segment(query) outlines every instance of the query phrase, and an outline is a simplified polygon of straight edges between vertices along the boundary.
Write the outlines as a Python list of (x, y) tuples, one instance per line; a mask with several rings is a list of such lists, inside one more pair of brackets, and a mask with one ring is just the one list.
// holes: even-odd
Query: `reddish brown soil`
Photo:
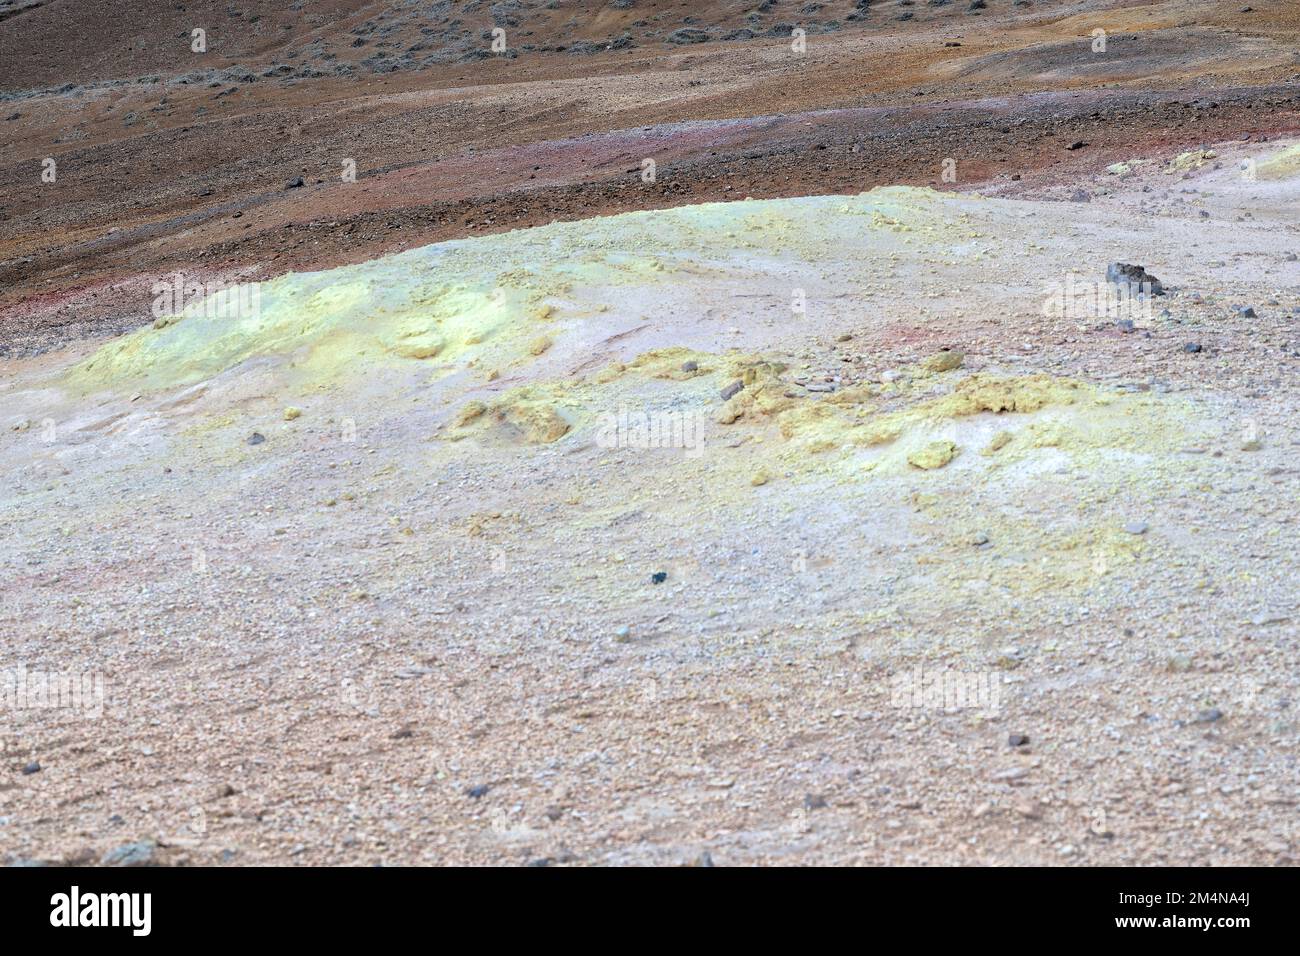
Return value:
[[(0, 56), (9, 103), (0, 108), (0, 351), (26, 353), (83, 335), (121, 331), (146, 320), (151, 282), (169, 273), (258, 277), (354, 262), (432, 241), (620, 211), (714, 200), (856, 191), (887, 183), (938, 184), (944, 158), (957, 161), (957, 189), (1018, 176), (1025, 191), (1042, 191), (1121, 159), (1243, 135), (1270, 136), (1300, 129), (1300, 68), (1295, 59), (1300, 3), (1267, 3), (1248, 14), (1229, 4), (1167, 3), (1133, 9), (1113, 4), (1041, 3), (1020, 9), (997, 1), (976, 17), (957, 4), (929, 7), (874, 4), (866, 22), (847, 21), (852, 3), (829, 4), (808, 27), (807, 53), (795, 54), (783, 36), (679, 46), (662, 40), (689, 15), (715, 36), (746, 25), (744, 4), (641, 4), (584, 18), (573, 4), (515, 4), (514, 56), (472, 60), (457, 52), (466, 23), (490, 23), (487, 4), (466, 4), (460, 15), (411, 20), (403, 5), (350, 1), (314, 6), (305, 19), (271, 1), (247, 4), (237, 18), (216, 2), (141, 19), (132, 5), (47, 3), (0, 19)], [(384, 74), (361, 65), (368, 48), (350, 45), (369, 23), (392, 49), (422, 45), (421, 56), (453, 60)], [(248, 66), (254, 82), (198, 81), (185, 37), (188, 23), (213, 22), (204, 70)], [(351, 63), (347, 76), (257, 78), (265, 68)], [(632, 47), (574, 56), (575, 39), (608, 40), (633, 35)], [(1108, 30), (1107, 53), (1094, 53), (1089, 35), (1097, 27)], [(44, 158), (57, 161), (57, 182), (41, 182)], [(84, 34), (99, 36), (101, 56), (77, 45)], [(642, 160), (658, 164), (655, 183), (641, 181)], [(767, 31), (804, 18), (767, 16)], [(63, 84), (87, 84), (61, 93), (31, 93)], [(357, 181), (342, 181), (346, 161), (355, 161)]]

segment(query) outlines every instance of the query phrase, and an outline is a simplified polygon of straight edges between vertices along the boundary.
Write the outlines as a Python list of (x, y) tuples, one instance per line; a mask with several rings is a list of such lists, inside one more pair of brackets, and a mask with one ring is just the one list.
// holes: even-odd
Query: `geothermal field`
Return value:
[(85, 865), (1291, 865), (1300, 854), (1300, 1), (702, 0), (96, 2), (3, 0), (0, 25), (0, 863)]

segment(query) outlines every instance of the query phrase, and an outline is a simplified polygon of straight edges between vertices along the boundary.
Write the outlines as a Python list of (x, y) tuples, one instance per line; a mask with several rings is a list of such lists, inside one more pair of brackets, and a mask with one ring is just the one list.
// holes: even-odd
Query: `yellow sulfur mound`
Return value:
[(931, 470), (940, 468), (949, 463), (957, 455), (957, 446), (952, 441), (944, 440), (940, 440), (929, 443), (908, 455), (907, 459), (910, 464), (922, 470)]
[(956, 417), (976, 414), (982, 412), (1030, 412), (1052, 405), (1065, 405), (1072, 404), (1089, 395), (1088, 389), (1081, 383), (1044, 374), (1019, 377), (1010, 377), (976, 374), (960, 381), (951, 394), (924, 406), (924, 411), (932, 416)]
[[(557, 441), (572, 429), (572, 421), (559, 410), (559, 401), (539, 387), (524, 387), (508, 392), (490, 404), (475, 400), (466, 403), (453, 418), (451, 426), (457, 433), (485, 422), (496, 425), (508, 440), (534, 444), (548, 444)], [(466, 436), (453, 433), (453, 441)]]
[(1256, 176), (1261, 179), (1270, 180), (1284, 179), (1300, 174), (1300, 144), (1296, 144), (1280, 151), (1265, 159), (1258, 162), (1255, 167)]

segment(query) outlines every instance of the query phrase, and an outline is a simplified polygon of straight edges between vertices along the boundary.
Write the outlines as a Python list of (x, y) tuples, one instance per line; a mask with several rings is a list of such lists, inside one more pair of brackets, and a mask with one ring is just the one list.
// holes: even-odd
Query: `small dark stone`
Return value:
[(698, 370), (698, 363), (694, 361), (686, 361), (681, 367), (682, 372), (694, 372)]
[(305, 184), (303, 177), (300, 176), (286, 182), (285, 189), (302, 188)]
[(21, 771), (23, 775), (31, 775), (39, 772), (42, 768), (38, 761), (32, 761), (24, 766)]
[(808, 793), (804, 799), (804, 808), (809, 811), (813, 810), (826, 808), (828, 805), (824, 796), (820, 794), (814, 794)]
[(1030, 739), (1027, 735), (1013, 733), (1008, 736), (1008, 745), (1012, 747), (1023, 747), (1029, 745)]
[(1134, 322), (1130, 319), (1121, 319), (1116, 322), (1116, 326), (1121, 333), (1131, 333), (1135, 331), (1135, 327)]
[(1202, 351), (1202, 347), (1199, 343), (1193, 342), (1189, 342), (1182, 345), (1182, 350), (1186, 353), (1198, 353)]
[(721, 392), (721, 397), (724, 401), (729, 399), (740, 392), (744, 387), (744, 383), (740, 380), (736, 380), (724, 388)]
[(465, 792), (471, 799), (479, 799), (486, 795), (492, 787), (488, 784), (483, 784), (468, 788)]
[(258, 445), (266, 441), (265, 436), (260, 433), (255, 432), (248, 438), (247, 443), (250, 445)]
[(1256, 318), (1257, 314), (1252, 306), (1243, 306), (1236, 309), (1239, 316), (1243, 318)]
[(652, 572), (651, 579), (652, 583), (657, 584), (661, 584), (665, 582), (667, 578), (667, 572)]
[(1066, 149), (1070, 151), (1074, 151), (1085, 147), (1088, 145), (1086, 142), (1080, 141), (1076, 141), (1067, 146)]
[(407, 739), (413, 737), (413, 730), (409, 728), (400, 728), (391, 735), (391, 739), (397, 740), (400, 739)]
[(1200, 711), (1194, 720), (1198, 723), (1212, 723), (1220, 720), (1223, 716), (1222, 712), (1217, 708), (1212, 708)]

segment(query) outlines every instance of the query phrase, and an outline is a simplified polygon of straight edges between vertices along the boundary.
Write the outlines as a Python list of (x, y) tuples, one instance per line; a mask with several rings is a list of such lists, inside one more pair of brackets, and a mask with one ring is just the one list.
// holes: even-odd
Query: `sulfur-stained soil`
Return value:
[[(0, 4), (0, 853), (4, 863), (669, 865), (790, 864), (1292, 865), (1296, 860), (1298, 563), (1295, 552), (1300, 345), (1300, 75), (1297, 3), (959, 3), (241, 3), (158, 7), (20, 1)], [(1108, 273), (1159, 280), (1127, 299)], [(189, 30), (206, 22), (209, 52), (194, 60)], [(507, 53), (491, 53), (491, 26), (506, 29)]]

